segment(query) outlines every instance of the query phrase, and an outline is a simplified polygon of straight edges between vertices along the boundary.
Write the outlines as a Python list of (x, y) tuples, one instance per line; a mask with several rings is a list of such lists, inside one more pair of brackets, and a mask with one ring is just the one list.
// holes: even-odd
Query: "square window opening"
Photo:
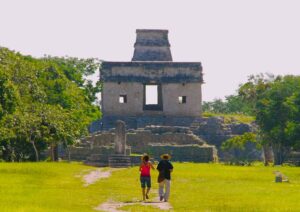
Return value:
[(186, 96), (179, 96), (178, 98), (179, 104), (186, 104)]
[(124, 104), (122, 103), (127, 103), (127, 95), (119, 95), (119, 103)]

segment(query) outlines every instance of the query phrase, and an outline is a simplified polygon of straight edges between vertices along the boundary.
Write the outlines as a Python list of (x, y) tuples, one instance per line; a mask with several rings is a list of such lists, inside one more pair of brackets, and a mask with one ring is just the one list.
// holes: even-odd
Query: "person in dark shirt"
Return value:
[(157, 167), (157, 169), (159, 172), (158, 179), (159, 187), (159, 191), (160, 201), (164, 201), (167, 202), (169, 198), (170, 194), (170, 189), (171, 173), (173, 170), (173, 166), (169, 160), (170, 160), (171, 156), (169, 154), (165, 154), (161, 155), (161, 160), (159, 163)]

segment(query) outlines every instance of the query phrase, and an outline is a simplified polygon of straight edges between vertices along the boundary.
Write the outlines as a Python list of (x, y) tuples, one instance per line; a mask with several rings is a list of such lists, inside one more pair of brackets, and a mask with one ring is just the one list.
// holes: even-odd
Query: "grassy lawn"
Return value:
[[(292, 167), (264, 167), (260, 165), (249, 167), (228, 166), (217, 164), (174, 163), (174, 170), (172, 182), (170, 202), (175, 211), (299, 211), (300, 205), (300, 168)], [(0, 211), (91, 211), (100, 204), (109, 200), (127, 202), (140, 200), (141, 196), (137, 167), (113, 171), (110, 178), (100, 180), (95, 184), (85, 187), (82, 179), (83, 175), (94, 169), (77, 163), (0, 163)], [(123, 207), (122, 210), (135, 211), (160, 211), (150, 206), (133, 205)], [(279, 170), (290, 178), (290, 183), (274, 183), (274, 170)], [(157, 186), (156, 179), (157, 173), (153, 172), (153, 189), (152, 198), (156, 197)]]

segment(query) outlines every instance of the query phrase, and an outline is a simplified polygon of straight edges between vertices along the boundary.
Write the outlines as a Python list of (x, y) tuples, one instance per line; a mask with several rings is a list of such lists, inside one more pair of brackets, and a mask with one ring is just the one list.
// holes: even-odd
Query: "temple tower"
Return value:
[(168, 30), (156, 30), (138, 29), (135, 34), (137, 34), (132, 61), (128, 62), (116, 62), (106, 61), (102, 63), (100, 74), (100, 79), (103, 83), (102, 100), (102, 110), (103, 114), (102, 125), (105, 128), (109, 128), (117, 120), (123, 120), (129, 128), (134, 128), (150, 124), (183, 126), (188, 125), (193, 119), (201, 117), (201, 109), (202, 95), (201, 87), (203, 83), (202, 72), (202, 67), (200, 62), (173, 62), (170, 47), (168, 36)]
[(132, 60), (133, 61), (172, 61), (172, 58), (170, 48), (170, 44), (168, 38), (168, 31), (166, 30), (141, 30), (141, 29), (136, 31), (137, 36), (136, 38), (134, 54)]

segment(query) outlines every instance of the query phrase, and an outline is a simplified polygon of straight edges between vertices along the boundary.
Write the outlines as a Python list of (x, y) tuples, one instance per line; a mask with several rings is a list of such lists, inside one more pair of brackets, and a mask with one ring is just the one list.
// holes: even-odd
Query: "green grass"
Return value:
[(256, 120), (255, 119), (253, 116), (249, 116), (241, 114), (229, 114), (217, 113), (205, 112), (201, 115), (203, 115), (203, 117), (224, 117), (224, 118), (225, 123), (229, 123), (236, 122), (249, 124)]
[[(248, 167), (228, 166), (213, 164), (209, 164), (195, 165), (191, 164), (187, 165), (181, 164), (176, 169), (177, 174), (174, 176), (172, 201), (175, 208), (180, 211), (188, 210), (189, 211), (276, 211), (292, 210), (296, 211), (300, 208), (300, 204), (298, 200), (300, 196), (299, 190), (300, 186), (299, 172), (299, 168), (285, 167), (278, 168), (258, 166), (254, 167)], [(281, 183), (283, 184), (274, 183), (274, 176), (273, 171), (280, 170), (290, 178), (291, 183)], [(186, 171), (188, 170), (195, 170), (193, 171)]]
[(92, 205), (97, 204), (101, 195), (101, 189), (100, 191), (88, 189), (84, 187), (81, 179), (75, 176), (92, 168), (82, 166), (77, 164), (57, 163), (0, 163), (0, 205), (1, 211), (62, 211), (75, 210), (89, 211)]
[[(300, 207), (300, 168), (294, 167), (266, 167), (259, 165), (249, 167), (229, 166), (217, 164), (174, 163), (174, 170), (171, 188), (170, 202), (175, 211), (297, 211)], [(0, 211), (93, 211), (93, 208), (106, 201), (111, 200), (124, 202), (137, 201), (142, 197), (139, 183), (138, 168), (134, 167), (113, 172), (111, 178), (103, 179), (94, 184), (87, 187), (83, 187), (82, 175), (94, 169), (77, 163), (0, 163)], [(290, 183), (274, 183), (274, 170), (279, 170), (290, 178)], [(160, 211), (149, 206), (134, 205), (122, 207), (123, 210), (134, 211)], [(157, 186), (156, 179), (157, 173), (153, 171), (153, 187), (151, 195), (152, 199), (156, 196)]]

